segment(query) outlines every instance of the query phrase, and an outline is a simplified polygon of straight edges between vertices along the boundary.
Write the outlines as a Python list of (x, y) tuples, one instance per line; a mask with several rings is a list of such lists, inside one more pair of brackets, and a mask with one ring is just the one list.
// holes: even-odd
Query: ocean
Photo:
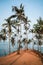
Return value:
[[(0, 57), (5, 56), (9, 54), (9, 42), (7, 41), (0, 41)], [(15, 52), (16, 51), (18, 47), (17, 42), (13, 47), (11, 43), (10, 42), (10, 53)], [(30, 49), (32, 49), (33, 45), (31, 44), (29, 44), (28, 47)], [(37, 50), (38, 50), (38, 46), (36, 45), (34, 45), (34, 49)], [(41, 46), (41, 53), (43, 53), (43, 46)], [(24, 47), (23, 43), (22, 46)], [(40, 50), (40, 49), (39, 48), (39, 50)]]

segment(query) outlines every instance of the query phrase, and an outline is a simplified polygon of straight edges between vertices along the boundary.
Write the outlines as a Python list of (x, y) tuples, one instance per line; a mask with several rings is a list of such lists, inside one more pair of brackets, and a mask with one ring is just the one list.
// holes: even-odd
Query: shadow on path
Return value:
[(12, 65), (14, 63), (25, 54), (23, 53), (24, 54), (20, 54), (19, 57), (16, 58), (15, 61), (14, 61), (11, 63), (9, 64)]

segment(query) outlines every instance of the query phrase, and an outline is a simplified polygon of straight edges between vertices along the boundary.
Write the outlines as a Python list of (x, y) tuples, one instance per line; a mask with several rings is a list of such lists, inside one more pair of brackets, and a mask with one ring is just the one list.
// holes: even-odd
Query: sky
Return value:
[(35, 24), (36, 23), (38, 18), (41, 17), (42, 17), (43, 20), (43, 0), (0, 0), (0, 31), (2, 29), (1, 25), (6, 21), (4, 20), (13, 14), (15, 13), (13, 12), (12, 11), (12, 6), (17, 6), (18, 8), (21, 3), (24, 5), (25, 15), (28, 16), (28, 19), (31, 20), (31, 29), (34, 23)]

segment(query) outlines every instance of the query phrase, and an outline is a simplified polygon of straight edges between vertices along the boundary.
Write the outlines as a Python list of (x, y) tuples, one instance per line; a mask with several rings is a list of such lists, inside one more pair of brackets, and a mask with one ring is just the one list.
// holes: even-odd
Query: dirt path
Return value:
[(28, 51), (24, 52), (24, 51), (20, 53), (22, 54), (18, 55), (15, 51), (15, 53), (12, 53), (12, 54), (5, 57), (0, 58), (0, 65), (43, 65), (39, 57), (33, 52), (30, 51), (26, 52)]

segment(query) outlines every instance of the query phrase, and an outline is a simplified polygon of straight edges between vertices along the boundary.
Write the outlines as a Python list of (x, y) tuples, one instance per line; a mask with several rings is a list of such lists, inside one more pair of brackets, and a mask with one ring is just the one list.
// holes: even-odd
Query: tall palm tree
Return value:
[[(24, 7), (21, 3), (20, 7), (21, 8), (19, 8), (15, 6), (12, 7), (12, 11), (14, 12), (15, 10), (15, 14), (17, 18), (17, 19), (20, 23), (20, 25), (18, 24), (17, 23), (18, 29), (18, 36), (20, 31), (20, 36), (21, 36), (21, 26), (22, 21), (26, 20), (25, 19), (24, 8)], [(19, 29), (20, 26), (20, 30)], [(20, 46), (20, 44), (18, 45)], [(20, 47), (19, 48), (20, 51)], [(20, 37), (20, 38), (21, 38), (21, 37)]]
[(30, 22), (29, 24), (30, 20), (28, 22), (28, 18), (26, 17), (24, 24), (24, 28), (26, 32), (25, 31), (26, 39), (26, 43), (28, 47), (28, 33), (30, 25)]
[(10, 52), (10, 40), (12, 32), (12, 28), (10, 27), (14, 27), (16, 30), (16, 27), (12, 25), (16, 24), (15, 23), (15, 21), (11, 21), (8, 17), (8, 19), (5, 19), (7, 23), (2, 24), (2, 26), (5, 26), (5, 28), (8, 28), (8, 32), (9, 40), (9, 54)]
[[(19, 38), (20, 34), (21, 36), (20, 31), (21, 33), (20, 28), (20, 23), (18, 23), (16, 24), (17, 30), (16, 28), (18, 36), (17, 38)], [(20, 41), (19, 39), (17, 43), (19, 44), (17, 52), (17, 54), (20, 54), (19, 50), (20, 52), (20, 50), (21, 38)]]
[(38, 45), (39, 45), (43, 44), (41, 43), (42, 35), (40, 34), (43, 34), (43, 21), (41, 17), (38, 19), (37, 20), (37, 24), (34, 24), (33, 29), (34, 27), (35, 33), (37, 35), (35, 35), (38, 40)]

